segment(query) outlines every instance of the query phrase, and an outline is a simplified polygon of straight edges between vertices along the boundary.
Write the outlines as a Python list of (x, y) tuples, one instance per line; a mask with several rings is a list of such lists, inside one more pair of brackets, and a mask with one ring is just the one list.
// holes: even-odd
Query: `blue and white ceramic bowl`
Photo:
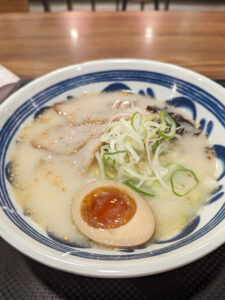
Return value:
[[(224, 136), (225, 116), (225, 89), (201, 75), (173, 65), (150, 61), (129, 59), (115, 59), (89, 62), (60, 69), (35, 80), (8, 98), (0, 107), (0, 235), (10, 244), (23, 253), (36, 260), (52, 267), (77, 274), (100, 277), (128, 277), (154, 274), (175, 268), (191, 262), (205, 255), (224, 243), (225, 239), (225, 198), (224, 194), (225, 178), (225, 140)], [(71, 96), (85, 92), (116, 91), (124, 88), (159, 99), (167, 100), (177, 106), (187, 109), (190, 114), (202, 127), (214, 146), (220, 165), (219, 188), (210, 198), (202, 210), (182, 232), (170, 240), (129, 251), (112, 250), (74, 247), (53, 239), (38, 227), (29, 217), (25, 216), (13, 197), (10, 184), (7, 179), (8, 161), (7, 153), (12, 139), (23, 122), (35, 115), (43, 107), (57, 101), (61, 101)]]

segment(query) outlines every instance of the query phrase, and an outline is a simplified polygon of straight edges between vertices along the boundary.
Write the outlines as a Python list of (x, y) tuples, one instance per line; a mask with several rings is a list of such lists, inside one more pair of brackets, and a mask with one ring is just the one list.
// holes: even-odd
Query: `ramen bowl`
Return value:
[[(225, 142), (224, 138), (225, 114), (225, 90), (221, 86), (201, 75), (177, 66), (153, 61), (130, 59), (112, 59), (95, 61), (74, 65), (52, 72), (37, 79), (28, 84), (9, 97), (0, 107), (0, 234), (8, 243), (27, 256), (53, 268), (85, 276), (118, 278), (125, 277), (134, 277), (154, 274), (170, 270), (179, 267), (196, 260), (209, 253), (224, 243), (225, 239), (225, 198), (224, 194), (225, 174)], [(72, 246), (65, 241), (58, 240), (50, 236), (26, 215), (16, 201), (8, 178), (9, 166), (9, 148), (16, 134), (24, 122), (31, 119), (45, 107), (83, 93), (98, 93), (104, 91), (119, 91), (128, 90), (157, 99), (168, 101), (175, 106), (186, 110), (190, 117), (197, 122), (213, 144), (218, 161), (218, 189), (211, 195), (201, 210), (182, 231), (172, 238), (146, 246), (127, 249), (115, 249)]]

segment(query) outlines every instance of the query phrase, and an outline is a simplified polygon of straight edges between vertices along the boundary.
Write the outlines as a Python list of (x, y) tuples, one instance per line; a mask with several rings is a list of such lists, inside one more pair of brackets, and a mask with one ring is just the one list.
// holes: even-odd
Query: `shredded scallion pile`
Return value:
[[(198, 184), (198, 180), (194, 172), (174, 163), (169, 163), (165, 164), (161, 158), (170, 150), (171, 140), (176, 136), (176, 124), (172, 117), (164, 111), (159, 111), (161, 113), (145, 116), (139, 112), (135, 112), (132, 116), (131, 120), (126, 120), (122, 118), (118, 121), (110, 123), (106, 131), (101, 137), (102, 142), (104, 143), (100, 150), (96, 154), (96, 158), (98, 163), (102, 178), (117, 180), (123, 182), (140, 194), (150, 197), (154, 196), (153, 184), (158, 182), (164, 189), (172, 191), (175, 195), (180, 196), (186, 195)], [(182, 193), (182, 178), (180, 179), (179, 175), (186, 175), (187, 171), (189, 178), (188, 185)], [(179, 176), (179, 188), (176, 182)]]

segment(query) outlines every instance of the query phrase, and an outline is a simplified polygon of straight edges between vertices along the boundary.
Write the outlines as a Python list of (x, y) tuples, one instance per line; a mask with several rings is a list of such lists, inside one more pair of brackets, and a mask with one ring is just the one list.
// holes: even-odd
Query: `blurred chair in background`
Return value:
[[(43, 5), (45, 12), (47, 12), (51, 11), (50, 7), (49, 0), (42, 0)], [(65, 1), (67, 5), (67, 9), (70, 11), (72, 11), (73, 10), (72, 3), (74, 1), (70, 0), (63, 0), (61, 1)], [(95, 11), (96, 9), (96, 0), (90, 0), (91, 7), (92, 11)], [(116, 2), (120, 2), (118, 1), (120, 0), (116, 0)], [(119, 3), (117, 4), (119, 7)]]
[(43, 5), (45, 12), (49, 12), (50, 10), (50, 6), (48, 0), (42, 0)]
[[(125, 11), (127, 7), (127, 5), (129, 1), (127, 0), (114, 0), (115, 5), (115, 9), (118, 11), (120, 10), (120, 3), (122, 6), (122, 10)], [(41, 0), (45, 11), (47, 12), (51, 10), (50, 7), (50, 1), (48, 0)], [(139, 2), (141, 10), (144, 10), (145, 4), (147, 2), (149, 2), (149, 0), (131, 0), (134, 2)], [(91, 10), (93, 11), (97, 10), (96, 9), (97, 0), (86, 0), (87, 3), (89, 1), (91, 5)], [(72, 0), (61, 0), (67, 3), (67, 8), (69, 11), (73, 10), (73, 2)], [(158, 4), (158, 0), (151, 0), (154, 2), (154, 6), (157, 11), (159, 6)], [(76, 2), (76, 1), (74, 2), (75, 4)], [(17, 0), (13, 0), (15, 1)]]
[(118, 12), (119, 8), (120, 0), (116, 0), (116, 9)]
[(169, 10), (169, 8), (170, 0), (165, 0), (165, 10)]
[(27, 12), (29, 11), (28, 0), (0, 0), (0, 12)]
[[(131, 1), (139, 2), (140, 4), (141, 10), (144, 10), (145, 4), (147, 1), (145, 0), (133, 0)], [(127, 7), (127, 5), (129, 1), (127, 0), (122, 0), (122, 10), (125, 11)], [(153, 0), (154, 4), (155, 11), (156, 10), (160, 9), (159, 8), (159, 5), (158, 0)]]

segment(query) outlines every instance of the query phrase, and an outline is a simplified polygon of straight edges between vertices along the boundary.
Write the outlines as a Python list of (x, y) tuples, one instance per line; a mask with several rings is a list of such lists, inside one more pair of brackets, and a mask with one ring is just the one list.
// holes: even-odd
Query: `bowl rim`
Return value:
[[(204, 244), (199, 247), (187, 247), (188, 251), (178, 251), (175, 264), (173, 256), (171, 259), (166, 258), (160, 259), (160, 255), (157, 257), (147, 258), (151, 260), (154, 258), (155, 262), (151, 261), (152, 267), (150, 271), (146, 265), (146, 259), (139, 259), (137, 260), (139, 267), (137, 270), (137, 263), (128, 260), (128, 263), (118, 262), (117, 267), (113, 266), (105, 268), (103, 263), (86, 261), (86, 259), (78, 258), (74, 259), (75, 263), (61, 261), (57, 255), (49, 255), (40, 251), (40, 247), (39, 242), (35, 241), (29, 237), (25, 239), (25, 242), (21, 242), (19, 236), (15, 236), (15, 231), (11, 229), (7, 232), (6, 228), (0, 228), (0, 236), (8, 242), (12, 246), (31, 258), (48, 266), (61, 270), (81, 275), (96, 277), (121, 278), (136, 277), (141, 276), (150, 275), (171, 270), (192, 262), (208, 254), (224, 243), (223, 232), (225, 233), (225, 227), (220, 225), (219, 229), (209, 232), (209, 236), (213, 234), (213, 240), (206, 239)], [(225, 92), (223, 87), (204, 76), (190, 70), (171, 64), (149, 60), (137, 59), (112, 59), (96, 60), (68, 66), (55, 70), (35, 79), (20, 89), (8, 98), (7, 101), (3, 102), (0, 107), (0, 112), (16, 100), (15, 99), (24, 93), (24, 91), (31, 89), (43, 81), (45, 81), (63, 72), (69, 72), (74, 69), (85, 68), (91, 66), (97, 66), (113, 64), (143, 64), (165, 67), (175, 71), (180, 71), (193, 77), (199, 78), (210, 86), (212, 86), (221, 93)], [(199, 243), (197, 241), (190, 244), (194, 245)], [(119, 264), (124, 264), (119, 270)], [(76, 265), (77, 269), (74, 269), (74, 265)], [(29, 246), (32, 244), (33, 248)], [(160, 267), (158, 260), (160, 260)], [(44, 247), (49, 248), (46, 246), (40, 246)], [(0, 224), (2, 223), (0, 219)]]
[[(34, 86), (38, 83), (60, 73), (76, 69), (79, 70), (86, 67), (90, 66), (94, 66), (98, 64), (102, 64), (103, 66), (109, 64), (134, 64), (139, 63), (146, 64), (150, 64), (154, 66), (160, 66), (183, 72), (191, 76), (196, 77), (197, 80), (202, 81), (206, 81), (210, 86), (212, 85), (223, 94), (225, 88), (215, 81), (199, 73), (183, 67), (173, 64), (165, 62), (153, 60), (144, 59), (136, 58), (110, 58), (107, 59), (92, 60), (66, 66), (53, 70), (33, 79), (24, 86), (20, 88), (4, 100), (0, 105), (0, 110), (6, 105), (11, 102), (13, 98), (23, 92), (25, 90)], [(206, 91), (207, 89), (209, 87), (206, 87)], [(225, 100), (224, 103), (225, 105)]]

